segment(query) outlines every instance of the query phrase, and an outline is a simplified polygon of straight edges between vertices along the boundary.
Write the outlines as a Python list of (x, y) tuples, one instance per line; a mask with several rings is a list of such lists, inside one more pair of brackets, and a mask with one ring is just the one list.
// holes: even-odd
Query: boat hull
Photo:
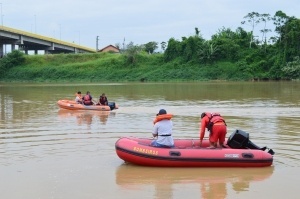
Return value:
[(111, 106), (97, 105), (85, 105), (76, 103), (74, 100), (58, 100), (58, 102), (57, 103), (60, 108), (71, 110), (87, 110), (104, 111), (109, 111), (113, 110), (114, 109), (118, 109), (118, 105), (115, 104), (114, 108), (112, 109)]
[(199, 147), (199, 139), (175, 139), (175, 148), (159, 148), (150, 146), (152, 139), (132, 138), (125, 137), (119, 139), (115, 144), (116, 152), (120, 159), (133, 164), (145, 166), (170, 167), (262, 167), (271, 166), (273, 161), (273, 155), (261, 150), (245, 149), (220, 148), (214, 149), (208, 149), (209, 144), (208, 140), (204, 140), (201, 147)]

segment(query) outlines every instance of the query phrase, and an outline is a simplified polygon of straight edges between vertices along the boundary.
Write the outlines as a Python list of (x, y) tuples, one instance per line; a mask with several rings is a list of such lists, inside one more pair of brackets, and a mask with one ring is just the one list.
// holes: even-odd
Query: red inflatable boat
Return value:
[(120, 158), (126, 162), (146, 166), (171, 167), (262, 167), (271, 166), (273, 161), (273, 155), (274, 153), (272, 149), (266, 152), (267, 147), (259, 148), (249, 140), (249, 135), (241, 130), (236, 130), (230, 137), (227, 142), (227, 148), (208, 149), (209, 144), (208, 140), (203, 140), (202, 147), (199, 147), (199, 139), (174, 139), (175, 147), (171, 148), (159, 148), (150, 146), (152, 139), (128, 137), (120, 138), (115, 144), (116, 153)]

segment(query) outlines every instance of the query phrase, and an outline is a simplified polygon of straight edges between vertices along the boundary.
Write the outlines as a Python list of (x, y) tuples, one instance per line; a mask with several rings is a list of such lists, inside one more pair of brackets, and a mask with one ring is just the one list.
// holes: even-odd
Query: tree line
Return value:
[[(182, 37), (181, 41), (171, 38), (166, 42), (161, 42), (161, 47), (164, 51), (164, 62), (172, 62), (198, 64), (200, 68), (209, 65), (213, 67), (215, 63), (227, 61), (236, 63), (237, 69), (251, 76), (263, 79), (271, 79), (275, 80), (284, 79), (300, 79), (300, 20), (293, 16), (289, 16), (281, 11), (277, 11), (274, 16), (267, 14), (262, 14), (255, 12), (248, 13), (241, 22), (241, 26), (235, 30), (223, 27), (217, 31), (214, 35), (212, 35), (210, 40), (206, 40), (202, 37), (201, 32), (198, 28), (195, 28), (195, 34), (188, 37)], [(151, 54), (158, 48), (158, 42), (153, 41), (143, 45), (135, 45), (131, 42), (123, 52), (130, 58), (128, 62), (135, 63), (135, 56), (139, 52), (144, 51)], [(253, 35), (258, 25), (263, 29), (257, 30), (261, 35)], [(251, 31), (246, 31), (242, 26), (247, 25), (251, 26)], [(271, 22), (276, 29), (271, 30), (268, 26)], [(274, 36), (268, 38), (267, 35), (273, 31)]]

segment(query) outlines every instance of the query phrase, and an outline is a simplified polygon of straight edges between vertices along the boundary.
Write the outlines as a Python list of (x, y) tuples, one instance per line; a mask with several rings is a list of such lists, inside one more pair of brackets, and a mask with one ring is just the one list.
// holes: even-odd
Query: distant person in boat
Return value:
[(227, 128), (225, 120), (221, 116), (219, 113), (213, 113), (203, 112), (201, 115), (200, 134), (200, 146), (201, 148), (203, 137), (204, 139), (205, 131), (206, 127), (210, 133), (209, 137), (210, 147), (207, 148), (216, 148), (217, 146), (218, 141), (221, 148), (224, 147), (224, 143), (227, 131)]
[(76, 98), (75, 99), (76, 103), (81, 104), (82, 104), (83, 100), (82, 101), (82, 96), (81, 91), (78, 91), (76, 94)]
[(150, 145), (152, 146), (165, 148), (169, 148), (174, 147), (174, 141), (172, 136), (172, 132), (173, 124), (171, 120), (172, 116), (172, 114), (167, 114), (166, 110), (164, 109), (160, 109), (154, 121), (154, 128), (152, 134), (154, 138), (157, 137), (157, 139), (152, 141)]
[(106, 105), (107, 107), (108, 103), (108, 100), (105, 94), (106, 93), (102, 93), (102, 94), (99, 98), (99, 103), (98, 101), (97, 105)]
[(93, 105), (94, 104), (92, 100), (92, 97), (89, 91), (88, 90), (86, 94), (83, 98), (83, 104), (86, 105)]

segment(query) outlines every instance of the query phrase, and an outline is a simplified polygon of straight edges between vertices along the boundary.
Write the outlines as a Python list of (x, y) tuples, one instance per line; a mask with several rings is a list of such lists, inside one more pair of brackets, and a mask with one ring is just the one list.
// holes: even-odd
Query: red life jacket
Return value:
[(91, 99), (90, 95), (85, 95), (84, 98), (84, 104), (91, 104)]
[(99, 100), (101, 104), (106, 104), (107, 100), (107, 97), (104, 97), (100, 96), (100, 100)]
[(212, 131), (211, 130), (214, 124), (218, 122), (222, 122), (227, 126), (225, 121), (223, 117), (219, 114), (221, 113), (205, 113), (206, 115), (209, 119), (209, 121), (206, 127), (207, 127), (208, 131)]

